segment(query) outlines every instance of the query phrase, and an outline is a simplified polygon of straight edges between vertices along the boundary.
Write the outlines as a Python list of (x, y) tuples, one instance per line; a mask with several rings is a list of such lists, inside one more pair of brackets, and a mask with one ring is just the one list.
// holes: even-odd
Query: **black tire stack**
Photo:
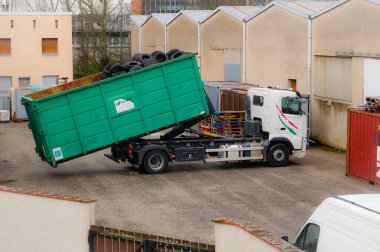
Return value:
[(106, 65), (103, 69), (103, 79), (107, 78), (130, 72), (159, 63), (161, 63), (173, 59), (181, 57), (188, 54), (188, 53), (181, 51), (178, 49), (172, 49), (166, 53), (161, 51), (156, 51), (150, 54), (140, 53), (135, 54), (131, 57), (131, 61), (127, 61), (123, 63), (118, 63), (110, 64)]

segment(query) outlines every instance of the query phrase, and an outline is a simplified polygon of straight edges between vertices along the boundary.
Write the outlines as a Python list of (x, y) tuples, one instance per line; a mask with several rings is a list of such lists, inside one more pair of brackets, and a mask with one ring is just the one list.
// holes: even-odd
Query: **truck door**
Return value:
[(300, 98), (296, 97), (282, 97), (280, 106), (276, 105), (277, 113), (278, 118), (280, 122), (280, 135), (287, 138), (292, 142), (294, 149), (302, 149), (302, 144), (303, 138), (306, 138), (307, 124), (306, 115), (302, 111)]

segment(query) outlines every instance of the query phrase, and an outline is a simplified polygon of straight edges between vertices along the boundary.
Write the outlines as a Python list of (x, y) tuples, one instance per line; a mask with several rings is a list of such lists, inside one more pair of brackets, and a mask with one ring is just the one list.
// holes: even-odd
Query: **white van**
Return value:
[(367, 194), (365, 195), (348, 195), (328, 198), (318, 207), (308, 220), (299, 235), (295, 242), (296, 246), (304, 251), (311, 252), (371, 252), (380, 251), (380, 194)]

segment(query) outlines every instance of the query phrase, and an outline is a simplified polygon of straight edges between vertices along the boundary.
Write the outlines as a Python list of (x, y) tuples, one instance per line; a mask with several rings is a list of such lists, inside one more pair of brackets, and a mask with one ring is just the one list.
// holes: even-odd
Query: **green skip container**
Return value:
[(196, 118), (202, 118), (210, 114), (198, 68), (194, 55), (189, 55), (111, 78), (103, 79), (100, 73), (71, 82), (27, 95), (22, 98), (22, 104), (25, 106), (29, 121), (29, 127), (32, 131), (36, 146), (36, 151), (42, 159), (54, 167), (61, 163), (108, 147), (116, 143), (162, 130)]

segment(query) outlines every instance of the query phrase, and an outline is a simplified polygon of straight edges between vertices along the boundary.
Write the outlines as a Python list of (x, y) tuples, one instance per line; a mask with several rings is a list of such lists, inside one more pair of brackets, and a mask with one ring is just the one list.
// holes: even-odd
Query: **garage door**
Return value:
[(368, 59), (367, 58), (364, 62), (364, 102), (367, 96), (380, 96), (380, 60)]
[(8, 94), (10, 87), (11, 89), (12, 83), (12, 77), (10, 76), (0, 76), (0, 96), (1, 94), (5, 95), (3, 94)]
[(43, 84), (45, 84), (47, 86), (54, 86), (58, 84), (58, 77), (57, 75), (53, 75), (51, 76), (43, 76)]

